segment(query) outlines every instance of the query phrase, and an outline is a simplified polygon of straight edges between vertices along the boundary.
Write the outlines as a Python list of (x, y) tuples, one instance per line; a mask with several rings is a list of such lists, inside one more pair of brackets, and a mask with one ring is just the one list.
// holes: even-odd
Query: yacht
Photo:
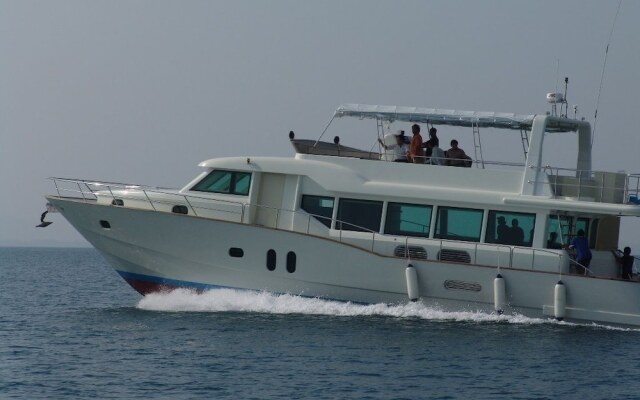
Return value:
[[(47, 196), (50, 208), (60, 212), (105, 258), (123, 279), (142, 295), (177, 288), (200, 290), (233, 288), (365, 303), (419, 301), (446, 311), (472, 311), (521, 314), (526, 316), (640, 326), (640, 284), (632, 279), (622, 279), (619, 261), (612, 250), (617, 249), (621, 217), (639, 217), (640, 174), (592, 171), (591, 127), (587, 121), (550, 114), (528, 115), (408, 107), (347, 104), (337, 108), (333, 117), (377, 122), (377, 138), (391, 147), (395, 140), (388, 127), (398, 123), (421, 125), (424, 137), (429, 126), (471, 127), (474, 139), (473, 156), (458, 164), (448, 160), (443, 164), (393, 162), (384, 146), (361, 149), (341, 145), (338, 136), (332, 141), (296, 139), (292, 131), (288, 137), (296, 152), (292, 158), (247, 156), (212, 159), (200, 162), (201, 172), (181, 189), (51, 177), (57, 193)], [(480, 130), (507, 130), (521, 135), (525, 163), (492, 162), (483, 160)], [(577, 133), (576, 164), (572, 169), (542, 165), (545, 136)], [(578, 263), (568, 246), (579, 233), (587, 239), (593, 256), (589, 265)]]

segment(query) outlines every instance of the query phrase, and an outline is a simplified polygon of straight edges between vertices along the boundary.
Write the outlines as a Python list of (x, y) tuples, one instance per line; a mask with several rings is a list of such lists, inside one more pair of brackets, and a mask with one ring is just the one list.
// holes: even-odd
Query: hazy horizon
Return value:
[[(0, 207), (0, 246), (90, 246), (59, 214), (47, 217), (55, 223), (46, 229), (35, 229), (46, 202), (43, 196), (56, 192), (48, 177), (57, 176), (181, 187), (199, 172), (198, 163), (206, 159), (229, 156), (294, 156), (286, 134), (292, 129), (298, 137), (316, 139), (339, 104), (354, 103), (411, 106), (532, 114), (550, 111), (544, 96), (569, 76), (569, 106), (578, 105), (579, 116), (592, 122), (606, 45), (618, 3), (601, 1), (471, 1), (231, 2), (213, 1), (49, 2), (0, 0), (0, 164), (0, 178), (3, 185)], [(593, 154), (594, 170), (640, 172), (640, 140), (634, 120), (640, 101), (640, 26), (640, 2), (624, 1), (613, 33), (600, 103)], [(335, 121), (326, 137), (340, 136), (345, 145), (369, 148), (375, 139), (375, 121)], [(523, 157), (518, 133), (483, 136), (486, 160)], [(575, 165), (575, 134), (548, 140), (548, 156), (555, 164)], [(639, 219), (623, 219), (620, 245), (640, 249)], [(456, 137), (463, 148), (473, 152), (471, 130), (442, 127), (441, 141)]]

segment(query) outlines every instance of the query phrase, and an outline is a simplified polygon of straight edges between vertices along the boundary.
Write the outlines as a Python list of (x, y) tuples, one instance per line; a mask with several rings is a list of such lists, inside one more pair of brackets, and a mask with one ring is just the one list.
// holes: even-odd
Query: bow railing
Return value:
[(157, 212), (187, 214), (196, 217), (222, 220), (240, 223), (244, 223), (320, 237), (351, 245), (382, 256), (391, 256), (398, 245), (404, 244), (407, 262), (412, 259), (408, 249), (412, 246), (418, 246), (425, 249), (424, 261), (449, 261), (443, 255), (448, 252), (466, 252), (464, 263), (496, 267), (499, 273), (501, 268), (515, 268), (536, 270), (536, 262), (547, 263), (546, 271), (550, 269), (551, 260), (557, 263), (554, 268), (560, 274), (565, 273), (563, 266), (567, 256), (565, 251), (484, 243), (458, 241), (445, 239), (403, 236), (399, 242), (397, 235), (390, 235), (345, 221), (300, 210), (293, 210), (215, 198), (199, 195), (181, 193), (177, 190), (143, 185), (62, 178), (49, 178), (54, 182), (58, 197), (75, 199), (85, 202), (97, 202), (101, 197), (105, 206), (145, 209)]

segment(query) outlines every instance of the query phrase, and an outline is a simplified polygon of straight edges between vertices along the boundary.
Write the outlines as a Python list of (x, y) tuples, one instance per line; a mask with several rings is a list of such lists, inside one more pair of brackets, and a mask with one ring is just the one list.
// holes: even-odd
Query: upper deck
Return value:
[[(570, 203), (585, 211), (599, 211), (620, 215), (637, 215), (638, 193), (640, 189), (640, 175), (615, 172), (593, 171), (591, 167), (591, 127), (587, 121), (547, 115), (526, 115), (506, 113), (466, 111), (407, 107), (346, 104), (336, 110), (332, 119), (346, 117), (377, 120), (378, 137), (384, 136), (383, 123), (401, 122), (468, 127), (472, 128), (477, 151), (473, 163), (477, 168), (489, 170), (497, 179), (501, 179), (501, 172), (506, 167), (517, 172), (519, 187), (516, 193), (520, 195), (515, 201), (528, 205), (555, 204), (559, 207), (565, 207)], [(503, 130), (520, 131), (526, 158), (523, 164), (483, 160), (480, 139), (480, 128), (491, 128)], [(542, 157), (545, 134), (575, 132), (578, 136), (578, 143), (576, 168), (560, 168), (542, 164)], [(373, 160), (385, 160), (384, 153), (380, 151), (370, 151), (343, 146), (337, 141), (330, 143), (320, 141), (321, 137), (315, 141), (290, 138), (298, 155), (316, 155)], [(467, 169), (466, 176), (450, 171), (440, 170), (438, 174), (461, 176), (459, 180), (448, 180), (451, 189), (474, 187), (476, 174)], [(585, 207), (585, 203), (605, 203), (598, 206)], [(482, 190), (493, 190), (493, 185), (483, 186)], [(425, 165), (416, 165), (417, 169)]]

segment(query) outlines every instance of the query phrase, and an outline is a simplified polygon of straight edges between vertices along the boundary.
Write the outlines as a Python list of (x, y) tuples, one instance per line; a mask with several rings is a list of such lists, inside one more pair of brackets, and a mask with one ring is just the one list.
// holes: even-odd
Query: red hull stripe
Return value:
[(156, 292), (164, 292), (173, 290), (179, 288), (184, 288), (193, 289), (199, 291), (203, 291), (209, 289), (220, 288), (224, 288), (224, 286), (205, 284), (187, 281), (177, 280), (171, 279), (116, 270), (123, 279), (138, 292), (144, 295)]

